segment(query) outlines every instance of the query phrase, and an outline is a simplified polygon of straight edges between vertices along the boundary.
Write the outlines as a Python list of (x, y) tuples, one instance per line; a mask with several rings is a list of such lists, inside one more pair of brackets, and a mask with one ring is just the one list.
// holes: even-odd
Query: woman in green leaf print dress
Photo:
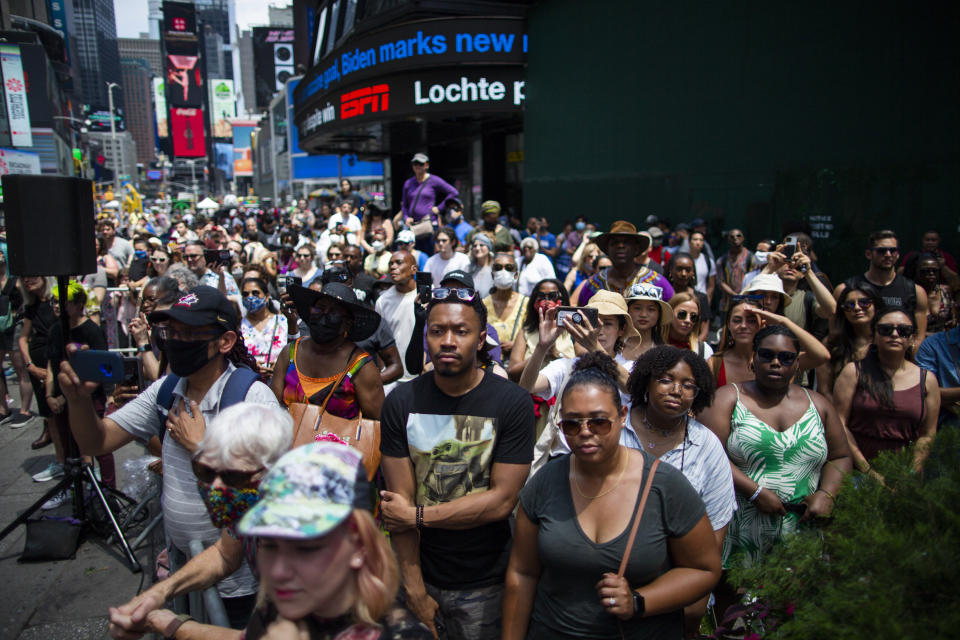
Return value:
[(724, 445), (731, 460), (738, 506), (724, 544), (723, 555), (724, 567), (728, 568), (740, 555), (746, 563), (757, 561), (783, 536), (796, 530), (799, 522), (830, 514), (844, 474), (852, 470), (851, 458), (838, 413), (824, 396), (791, 383), (797, 372), (799, 345), (794, 334), (784, 326), (770, 326), (758, 331), (754, 339), (754, 356), (751, 364), (756, 376), (755, 380), (723, 387), (718, 391), (713, 404), (699, 416), (700, 421), (714, 431)]

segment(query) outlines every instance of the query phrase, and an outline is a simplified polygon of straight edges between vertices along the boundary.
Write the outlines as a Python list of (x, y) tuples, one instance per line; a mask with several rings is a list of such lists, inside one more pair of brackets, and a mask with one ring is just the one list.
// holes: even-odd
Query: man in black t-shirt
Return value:
[(486, 309), (474, 291), (437, 288), (427, 309), (427, 344), (434, 370), (398, 387), (386, 398), (381, 415), (382, 466), (388, 491), (382, 491), (382, 513), (399, 562), (407, 606), (434, 632), (445, 628), (451, 638), (499, 639), (503, 585), (511, 537), (509, 519), (528, 473), (534, 447), (534, 413), (530, 396), (516, 384), (478, 367), (477, 353), (485, 342)]

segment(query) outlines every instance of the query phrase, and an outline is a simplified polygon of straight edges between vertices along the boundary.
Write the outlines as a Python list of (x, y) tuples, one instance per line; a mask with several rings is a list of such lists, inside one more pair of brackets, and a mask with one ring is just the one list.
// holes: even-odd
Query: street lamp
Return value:
[(111, 141), (114, 160), (114, 177), (113, 181), (114, 187), (114, 197), (116, 198), (119, 193), (119, 174), (118, 161), (121, 154), (117, 147), (116, 136), (116, 131), (115, 114), (113, 96), (112, 90), (120, 85), (113, 82), (107, 82), (108, 92), (108, 99), (110, 116)]

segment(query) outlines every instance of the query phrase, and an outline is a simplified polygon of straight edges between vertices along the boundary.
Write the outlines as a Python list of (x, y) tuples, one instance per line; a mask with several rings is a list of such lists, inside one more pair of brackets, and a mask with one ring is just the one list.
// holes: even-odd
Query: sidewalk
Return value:
[[(100, 639), (108, 637), (107, 607), (125, 603), (137, 593), (142, 581), (144, 589), (152, 583), (154, 551), (150, 541), (145, 541), (135, 552), (144, 570), (140, 575), (130, 571), (118, 544), (107, 545), (104, 539), (89, 534), (82, 539), (74, 560), (21, 564), (16, 561), (24, 546), (26, 529), (21, 525), (0, 542), (0, 638), (13, 640)], [(5, 424), (0, 426), (0, 454), (7, 463), (0, 468), (0, 530), (53, 486), (53, 482), (35, 483), (30, 476), (44, 468), (55, 458), (52, 444), (35, 452), (29, 446), (40, 434), (43, 423), (40, 418), (34, 418), (24, 428), (14, 429)], [(124, 490), (127, 479), (122, 466), (126, 460), (144, 455), (143, 447), (133, 442), (115, 453), (119, 489)], [(71, 515), (71, 507), (66, 505), (50, 512), (37, 511), (32, 517), (42, 514)], [(20, 401), (16, 383), (8, 380), (11, 396)], [(163, 531), (154, 531), (162, 538)]]

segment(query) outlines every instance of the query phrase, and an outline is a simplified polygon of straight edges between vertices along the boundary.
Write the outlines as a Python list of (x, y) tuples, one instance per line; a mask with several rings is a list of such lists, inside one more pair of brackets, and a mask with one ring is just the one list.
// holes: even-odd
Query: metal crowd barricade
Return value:
[[(197, 621), (222, 627), (230, 627), (229, 620), (222, 600), (215, 585), (206, 589), (175, 597), (173, 601), (173, 610), (178, 613), (188, 613)], [(169, 557), (171, 574), (180, 569), (191, 558), (201, 553), (204, 549), (203, 543), (195, 539), (189, 542), (189, 556), (185, 555), (174, 547), (170, 547)]]

